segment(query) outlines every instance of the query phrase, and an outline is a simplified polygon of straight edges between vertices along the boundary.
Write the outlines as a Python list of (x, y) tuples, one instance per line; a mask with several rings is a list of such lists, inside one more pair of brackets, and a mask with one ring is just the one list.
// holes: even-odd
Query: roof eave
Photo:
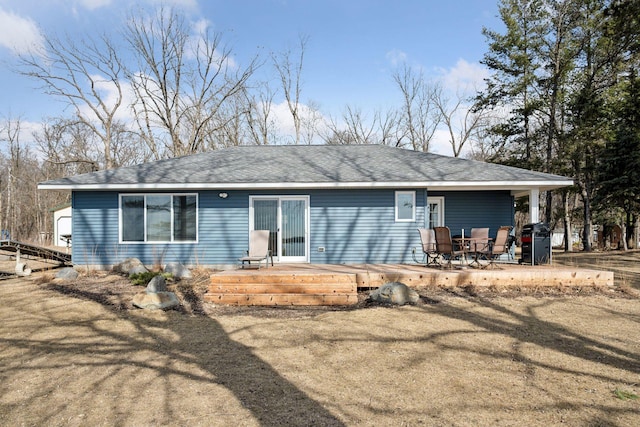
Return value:
[(128, 191), (151, 190), (155, 191), (196, 190), (245, 190), (314, 189), (387, 189), (391, 188), (416, 189), (427, 189), (445, 191), (460, 191), (471, 190), (475, 191), (498, 190), (510, 190), (514, 195), (527, 194), (530, 189), (538, 189), (542, 191), (560, 188), (573, 185), (573, 180), (558, 179), (560, 180), (505, 181), (480, 181), (476, 182), (462, 181), (443, 181), (403, 182), (315, 182), (271, 183), (132, 183), (110, 184), (53, 184), (42, 183), (38, 185), (38, 189), (43, 190), (107, 191)]

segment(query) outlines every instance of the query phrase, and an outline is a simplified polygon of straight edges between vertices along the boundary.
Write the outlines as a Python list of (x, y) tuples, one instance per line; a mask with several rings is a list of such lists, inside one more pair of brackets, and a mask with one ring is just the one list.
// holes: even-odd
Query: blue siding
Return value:
[[(344, 190), (340, 191), (316, 191), (311, 194), (311, 263), (396, 263), (411, 261), (411, 247), (419, 245), (419, 237), (416, 228), (424, 225), (424, 191), (416, 191), (416, 222), (395, 222), (395, 190)], [(318, 247), (324, 247), (326, 252), (318, 252)]]
[(489, 235), (494, 238), (499, 226), (514, 225), (514, 200), (509, 191), (480, 191), (478, 192), (429, 192), (429, 196), (444, 196), (445, 212), (445, 225), (451, 229), (452, 235), (460, 235), (463, 228), (466, 236), (470, 235), (471, 228), (489, 227)]
[[(228, 199), (218, 198), (218, 191), (199, 191), (198, 243), (162, 244), (118, 244), (118, 192), (74, 192), (72, 197), (73, 215), (73, 262), (79, 265), (112, 265), (128, 257), (138, 257), (147, 265), (175, 261), (191, 265), (213, 266), (234, 264), (248, 247), (249, 195), (310, 195), (310, 262), (315, 263), (412, 263), (411, 249), (420, 245), (419, 236), (415, 228), (424, 227), (426, 191), (416, 190), (416, 222), (395, 222), (395, 190), (316, 190), (311, 191), (228, 191)], [(461, 228), (465, 228), (465, 233), (473, 227), (489, 227), (493, 236), (499, 226), (513, 224), (513, 199), (508, 192), (433, 192), (428, 195), (445, 197), (445, 222), (451, 229), (453, 234), (459, 234)], [(325, 252), (319, 252), (318, 247), (325, 247)]]
[(201, 259), (197, 260), (199, 264), (207, 265), (224, 264), (235, 264), (238, 258), (244, 255), (248, 247), (249, 199), (249, 192), (228, 192), (228, 198), (222, 199), (218, 197), (218, 191), (200, 192), (199, 227), (199, 243)]
[(118, 193), (112, 192), (72, 192), (72, 260), (76, 264), (110, 265), (113, 258), (119, 255), (118, 240)]
[(199, 226), (197, 243), (154, 244), (119, 244), (118, 225), (119, 192), (73, 192), (73, 244), (72, 249), (73, 263), (81, 265), (112, 265), (128, 257), (137, 257), (148, 265), (177, 261), (192, 265), (234, 264), (248, 247), (248, 193), (236, 192), (226, 199), (220, 199), (217, 192), (201, 191), (198, 200)]

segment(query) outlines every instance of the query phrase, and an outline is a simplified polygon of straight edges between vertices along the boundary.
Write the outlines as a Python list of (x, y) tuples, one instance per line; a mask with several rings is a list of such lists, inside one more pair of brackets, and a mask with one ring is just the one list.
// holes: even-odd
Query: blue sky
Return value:
[[(391, 76), (398, 63), (403, 61), (413, 67), (420, 68), (428, 76), (442, 79), (450, 86), (480, 81), (487, 73), (479, 63), (487, 47), (481, 32), (483, 26), (495, 29), (502, 28), (497, 13), (497, 0), (186, 0), (175, 0), (163, 2), (182, 10), (190, 22), (205, 21), (215, 30), (223, 33), (223, 39), (232, 49), (237, 63), (244, 63), (257, 53), (267, 58), (269, 53), (295, 47), (301, 34), (308, 37), (303, 76), (302, 102), (315, 102), (323, 114), (338, 114), (348, 104), (369, 112), (399, 104), (399, 95)], [(1, 117), (20, 117), (26, 121), (36, 123), (44, 117), (63, 114), (64, 104), (42, 94), (36, 82), (13, 72), (17, 53), (31, 43), (38, 43), (48, 35), (79, 37), (84, 34), (98, 34), (122, 29), (125, 17), (135, 6), (150, 11), (161, 3), (149, 0), (0, 0), (0, 65)]]

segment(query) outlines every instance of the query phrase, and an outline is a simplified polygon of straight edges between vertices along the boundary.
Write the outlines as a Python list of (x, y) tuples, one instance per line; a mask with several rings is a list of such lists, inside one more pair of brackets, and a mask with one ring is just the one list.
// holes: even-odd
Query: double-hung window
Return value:
[(129, 194), (120, 196), (120, 241), (126, 242), (197, 242), (197, 235), (198, 199), (196, 194)]

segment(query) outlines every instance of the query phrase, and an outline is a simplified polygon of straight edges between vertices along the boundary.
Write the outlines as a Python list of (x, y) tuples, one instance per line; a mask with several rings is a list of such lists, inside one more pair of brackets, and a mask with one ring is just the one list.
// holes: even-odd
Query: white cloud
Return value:
[(25, 18), (11, 12), (0, 9), (0, 45), (10, 50), (15, 54), (22, 54), (39, 51), (43, 48), (44, 42), (44, 38), (35, 22), (28, 18)]
[[(295, 129), (293, 119), (286, 100), (284, 100), (280, 103), (274, 103), (270, 109), (270, 117), (274, 124), (277, 135), (285, 142), (289, 143), (295, 141)], [(316, 125), (318, 127), (317, 131), (324, 132), (324, 123), (326, 120), (317, 109), (312, 108), (305, 104), (298, 104), (300, 118), (304, 121), (308, 121), (315, 116), (317, 120)], [(318, 135), (312, 143), (321, 143)], [(302, 130), (303, 134), (306, 131)], [(305, 144), (305, 141), (300, 142)]]
[(407, 54), (400, 50), (394, 49), (386, 53), (386, 56), (387, 60), (391, 63), (391, 65), (395, 67), (402, 63), (406, 62), (407, 58)]
[[(29, 154), (36, 157), (41, 161), (41, 152), (35, 144), (34, 133), (41, 133), (43, 129), (43, 123), (30, 121), (22, 119), (20, 116), (14, 117), (8, 116), (10, 117), (2, 117), (3, 120), (11, 121), (13, 129), (14, 131), (17, 121), (19, 121), (18, 141), (20, 142), (21, 147), (26, 147), (31, 151)], [(9, 155), (9, 144), (0, 144), (0, 153), (7, 155)], [(8, 135), (3, 133), (2, 137), (6, 137)]]
[(435, 131), (435, 132), (430, 142), (429, 147), (429, 152), (449, 156), (453, 156), (453, 150), (450, 141), (450, 135), (448, 130), (443, 129), (439, 129)]
[(275, 103), (271, 106), (270, 113), (274, 121), (277, 125), (278, 130), (282, 133), (288, 135), (295, 135), (293, 120), (286, 101), (282, 101), (281, 103)]
[[(224, 51), (223, 41), (218, 40), (219, 46), (213, 46), (213, 37), (208, 33), (211, 23), (208, 19), (203, 18), (191, 23), (192, 34), (190, 36), (189, 47), (184, 56), (189, 59), (195, 59), (198, 57), (205, 59), (211, 55), (215, 63), (226, 69), (234, 69), (238, 68), (238, 64), (232, 55)], [(215, 47), (213, 53), (206, 50)]]
[(206, 33), (208, 29), (211, 25), (211, 23), (208, 19), (204, 18), (202, 18), (197, 21), (195, 21), (192, 25), (193, 29), (196, 34), (202, 34)]
[[(488, 70), (479, 63), (470, 63), (463, 59), (459, 59), (453, 67), (447, 69), (443, 68), (437, 68), (438, 80), (442, 85), (444, 91), (445, 99), (449, 99), (448, 105), (447, 109), (453, 109), (458, 102), (461, 104), (453, 111), (449, 110), (448, 114), (451, 114), (452, 125), (457, 138), (459, 138), (460, 130), (465, 127), (466, 116), (471, 106), (471, 101), (468, 100), (485, 87), (485, 83), (484, 79), (488, 77)], [(451, 136), (448, 130), (441, 124), (439, 129), (435, 133), (430, 145), (430, 151), (436, 153), (451, 156), (453, 155), (453, 149), (450, 142)], [(463, 156), (469, 152), (471, 141), (466, 141), (461, 154)]]
[(456, 91), (465, 93), (470, 92), (474, 92), (484, 87), (484, 79), (489, 76), (489, 72), (485, 67), (478, 63), (470, 63), (463, 59), (459, 59), (455, 65), (448, 69), (439, 69), (444, 88), (452, 91)]
[[(111, 81), (99, 75), (92, 75), (91, 78), (95, 82), (94, 86), (96, 91), (100, 94), (101, 99), (109, 109), (113, 107), (117, 101), (119, 96), (116, 85)], [(127, 81), (120, 81), (122, 92), (122, 98), (120, 105), (115, 115), (115, 119), (127, 123), (131, 123), (134, 119), (132, 110), (129, 106), (134, 102), (135, 98), (133, 90)], [(82, 105), (80, 109), (80, 114), (84, 117), (92, 121), (97, 119), (92, 109), (86, 105)]]

